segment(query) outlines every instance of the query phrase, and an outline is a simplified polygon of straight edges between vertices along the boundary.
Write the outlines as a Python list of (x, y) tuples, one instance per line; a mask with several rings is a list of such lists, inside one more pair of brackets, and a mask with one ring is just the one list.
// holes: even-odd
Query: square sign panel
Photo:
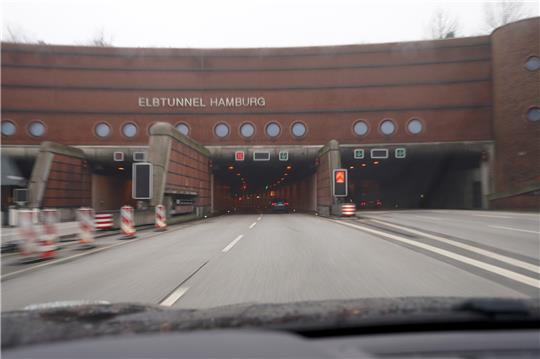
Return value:
[(117, 162), (125, 161), (124, 160), (124, 152), (114, 152), (113, 155), (113, 160)]
[(280, 151), (279, 154), (279, 160), (282, 161), (288, 161), (288, 151)]
[(371, 149), (370, 157), (373, 159), (387, 159), (389, 155), (388, 153), (388, 149)]
[(245, 159), (245, 152), (243, 151), (236, 151), (235, 154), (235, 161), (244, 161)]
[(270, 159), (270, 152), (264, 151), (255, 151), (253, 154), (253, 160), (256, 161), (269, 161)]
[(396, 148), (395, 151), (395, 158), (406, 158), (406, 149), (404, 148)]
[(365, 155), (364, 149), (355, 149), (354, 152), (354, 159), (364, 159)]

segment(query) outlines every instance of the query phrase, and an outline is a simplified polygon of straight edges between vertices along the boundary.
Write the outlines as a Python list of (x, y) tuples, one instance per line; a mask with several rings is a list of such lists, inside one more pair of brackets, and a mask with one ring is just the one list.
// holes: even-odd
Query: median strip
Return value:
[(518, 267), (540, 274), (540, 267), (530, 263), (525, 262), (509, 257), (463, 243), (416, 230), (384, 221), (372, 219), (372, 221), (378, 223), (404, 231), (441, 242), (473, 252), (477, 253), (490, 258)]
[(540, 288), (540, 281), (536, 279), (499, 267), (486, 263), (458, 254), (426, 244), (395, 235), (365, 227), (337, 220), (332, 220), (335, 222), (342, 225), (347, 226), (369, 233), (397, 241), (405, 244), (423, 249), (452, 259), (499, 275), (513, 280), (536, 288)]
[(223, 248), (222, 252), (227, 252), (239, 241), (243, 238), (243, 234), (242, 234), (237, 237), (230, 243), (224, 248)]
[(540, 232), (531, 230), (527, 230), (515, 228), (509, 227), (500, 226), (492, 225), (488, 225), (488, 227), (497, 229), (501, 229), (515, 231), (527, 233), (540, 234)]

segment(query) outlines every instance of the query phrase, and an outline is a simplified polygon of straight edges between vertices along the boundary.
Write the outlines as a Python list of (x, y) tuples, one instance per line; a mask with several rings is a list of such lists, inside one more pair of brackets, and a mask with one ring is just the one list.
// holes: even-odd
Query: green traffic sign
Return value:
[(279, 154), (279, 160), (282, 161), (288, 161), (288, 151), (280, 151)]
[(364, 149), (355, 149), (354, 152), (354, 159), (364, 159), (365, 155)]
[(395, 151), (395, 158), (406, 158), (406, 149), (404, 148), (396, 148)]

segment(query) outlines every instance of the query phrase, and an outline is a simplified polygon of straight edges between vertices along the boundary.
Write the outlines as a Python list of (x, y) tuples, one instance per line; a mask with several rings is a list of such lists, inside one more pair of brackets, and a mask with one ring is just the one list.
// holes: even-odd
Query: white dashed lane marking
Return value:
[(237, 237), (230, 243), (224, 248), (223, 248), (222, 252), (227, 252), (239, 241), (243, 238), (243, 234), (242, 234)]
[(161, 302), (160, 301), (160, 305), (165, 306), (171, 306), (175, 303), (188, 291), (189, 287), (180, 287), (175, 290), (166, 298)]

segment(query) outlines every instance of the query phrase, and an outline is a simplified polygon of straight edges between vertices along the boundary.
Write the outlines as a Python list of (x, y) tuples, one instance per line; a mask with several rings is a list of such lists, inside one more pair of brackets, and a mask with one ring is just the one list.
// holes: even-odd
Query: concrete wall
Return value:
[(211, 179), (209, 153), (205, 148), (189, 138), (179, 133), (174, 127), (167, 123), (157, 123), (151, 130), (148, 153), (148, 162), (153, 163), (153, 195), (150, 202), (151, 206), (165, 203), (164, 196), (174, 196), (179, 195), (194, 196), (196, 207), (202, 208), (205, 213), (210, 211), (211, 197)]
[(76, 208), (83, 206), (89, 206), (91, 203), (91, 174), (90, 169), (82, 151), (75, 148), (55, 143), (47, 142), (43, 142), (33, 168), (29, 185), (29, 206), (35, 208), (42, 207), (65, 208), (67, 207)]
[(332, 140), (319, 151), (319, 164), (316, 170), (317, 211), (322, 215), (338, 214), (338, 207), (337, 209), (338, 200), (333, 195), (333, 181), (332, 183), (333, 170), (341, 167), (341, 158), (338, 141)]
[(94, 174), (92, 176), (92, 206), (96, 211), (115, 210), (119, 210), (124, 205), (136, 206), (136, 200), (132, 199), (132, 181), (118, 176), (109, 176)]

